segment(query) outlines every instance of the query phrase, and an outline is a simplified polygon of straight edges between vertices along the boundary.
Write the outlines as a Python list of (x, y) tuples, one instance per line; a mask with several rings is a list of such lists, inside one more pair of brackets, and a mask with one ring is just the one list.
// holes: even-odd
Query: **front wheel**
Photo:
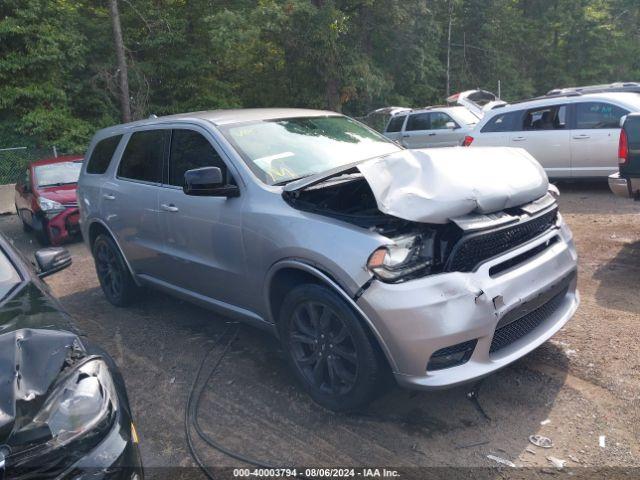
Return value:
[(356, 409), (369, 403), (375, 396), (383, 370), (383, 362), (370, 337), (358, 317), (344, 300), (331, 290), (321, 285), (308, 284), (295, 287), (286, 297), (281, 308), (279, 325), (281, 340), (290, 365), (294, 372), (309, 394), (317, 403), (333, 411), (348, 411)]
[(104, 293), (108, 301), (114, 305), (122, 307), (128, 305), (135, 299), (138, 289), (125, 262), (112, 238), (104, 234), (99, 234), (94, 242), (92, 249), (98, 279)]

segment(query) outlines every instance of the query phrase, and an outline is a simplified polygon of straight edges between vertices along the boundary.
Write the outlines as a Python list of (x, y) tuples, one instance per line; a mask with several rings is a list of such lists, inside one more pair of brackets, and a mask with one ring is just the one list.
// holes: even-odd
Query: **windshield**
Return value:
[(0, 301), (3, 301), (5, 298), (18, 283), (20, 283), (21, 279), (18, 273), (9, 259), (5, 256), (4, 252), (0, 249)]
[(399, 151), (401, 148), (374, 131), (346, 117), (339, 116), (329, 117), (309, 117), (264, 121), (227, 126), (221, 129), (226, 138), (230, 141), (248, 165), (261, 180), (269, 184), (283, 184), (296, 179), (348, 164)]
[(82, 165), (82, 161), (64, 162), (41, 165), (35, 167), (35, 180), (38, 187), (54, 186), (59, 185), (72, 184), (77, 183)]

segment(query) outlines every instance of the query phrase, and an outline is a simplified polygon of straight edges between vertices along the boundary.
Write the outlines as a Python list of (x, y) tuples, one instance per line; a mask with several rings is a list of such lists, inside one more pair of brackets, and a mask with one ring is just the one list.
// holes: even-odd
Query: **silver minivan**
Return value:
[(577, 308), (576, 253), (571, 233), (558, 211), (556, 195), (539, 164), (521, 149), (475, 149), (455, 148), (407, 150), (352, 119), (332, 112), (290, 109), (249, 109), (192, 113), (145, 120), (100, 130), (91, 141), (80, 176), (78, 196), (83, 236), (94, 257), (97, 275), (105, 296), (112, 304), (123, 307), (138, 299), (140, 286), (150, 286), (268, 331), (280, 338), (294, 375), (315, 401), (332, 410), (350, 410), (365, 404), (379, 392), (382, 379), (390, 374), (402, 387), (434, 389), (472, 381), (508, 365), (546, 341), (568, 321)]
[(473, 147), (506, 146), (523, 148), (541, 163), (550, 178), (605, 178), (618, 170), (618, 141), (620, 133), (620, 118), (631, 112), (640, 111), (640, 93), (614, 92), (581, 94), (577, 91), (566, 95), (554, 95), (511, 104), (489, 111), (465, 141), (464, 145)]

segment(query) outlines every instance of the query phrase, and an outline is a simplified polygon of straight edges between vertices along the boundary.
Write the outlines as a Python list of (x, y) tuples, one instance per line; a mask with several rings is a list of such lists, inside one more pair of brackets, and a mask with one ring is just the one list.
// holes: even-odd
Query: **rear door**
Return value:
[(162, 256), (163, 269), (162, 278), (170, 284), (225, 303), (236, 305), (242, 304), (242, 295), (247, 293), (239, 286), (244, 284), (246, 277), (244, 252), (242, 246), (242, 202), (246, 199), (243, 195), (233, 198), (205, 196), (190, 196), (183, 193), (184, 172), (191, 169), (209, 166), (219, 167), (229, 183), (236, 183), (233, 175), (213, 142), (209, 132), (194, 126), (193, 128), (174, 128), (172, 135), (168, 171), (159, 198), (160, 221), (164, 244)]
[(401, 141), (402, 131), (407, 115), (399, 114), (392, 117), (389, 121), (383, 134), (388, 138), (398, 143), (402, 142)]
[(435, 135), (435, 133), (430, 131), (430, 113), (426, 112), (422, 112), (420, 113), (413, 113), (409, 115), (406, 121), (404, 130), (402, 134), (402, 139), (401, 144), (408, 148), (423, 148), (427, 147), (429, 143)]
[(573, 177), (605, 177), (616, 172), (618, 168), (617, 155), (620, 130), (620, 118), (629, 113), (627, 110), (607, 102), (577, 102), (573, 104), (573, 116), (574, 120), (571, 132), (571, 171)]
[(568, 122), (568, 106), (564, 104), (557, 104), (527, 109), (524, 113), (516, 130), (510, 133), (509, 146), (524, 148), (542, 165), (549, 177), (556, 178), (570, 177), (571, 172), (570, 133)]
[(130, 136), (123, 152), (114, 178), (104, 183), (101, 193), (101, 218), (105, 219), (108, 225), (117, 237), (118, 242), (135, 273), (157, 277), (161, 271), (160, 255), (163, 245), (158, 216), (158, 197), (161, 186), (164, 160), (168, 150), (170, 130), (157, 128), (133, 132)]

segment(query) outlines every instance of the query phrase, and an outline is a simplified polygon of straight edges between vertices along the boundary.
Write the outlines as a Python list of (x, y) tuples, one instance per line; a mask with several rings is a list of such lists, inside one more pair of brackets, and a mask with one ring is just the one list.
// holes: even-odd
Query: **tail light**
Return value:
[(626, 132), (623, 128), (620, 134), (619, 140), (618, 159), (619, 165), (625, 165), (628, 160), (628, 140)]
[(464, 140), (463, 141), (462, 146), (470, 146), (472, 143), (474, 139), (472, 136), (465, 136)]

